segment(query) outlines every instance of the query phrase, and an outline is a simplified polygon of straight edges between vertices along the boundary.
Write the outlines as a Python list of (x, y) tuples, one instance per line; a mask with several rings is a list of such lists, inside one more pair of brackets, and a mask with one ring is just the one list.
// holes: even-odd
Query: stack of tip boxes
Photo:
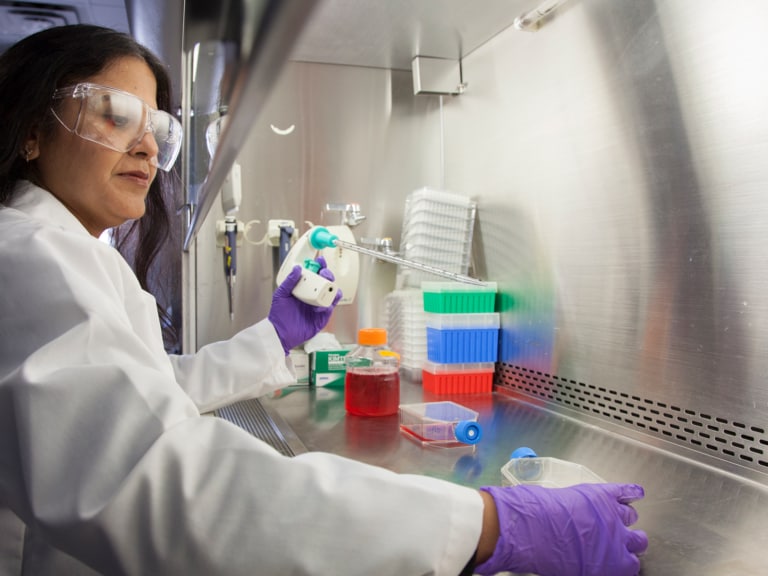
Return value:
[(488, 393), (492, 391), (494, 371), (498, 353), (499, 314), (494, 312), (497, 287), (495, 283), (487, 283), (481, 286), (451, 282), (422, 282), (424, 309), (426, 313), (427, 358), (422, 369), (422, 384), (425, 391), (437, 394), (461, 394)]

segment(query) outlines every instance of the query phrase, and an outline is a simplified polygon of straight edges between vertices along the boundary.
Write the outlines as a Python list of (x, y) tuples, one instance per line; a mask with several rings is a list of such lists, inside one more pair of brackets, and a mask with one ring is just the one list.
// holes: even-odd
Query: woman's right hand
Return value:
[[(291, 349), (308, 340), (322, 330), (330, 319), (334, 309), (342, 297), (342, 291), (338, 290), (331, 305), (326, 307), (314, 306), (304, 303), (293, 296), (292, 291), (301, 279), (302, 273), (302, 266), (296, 265), (273, 294), (271, 306), (268, 316), (269, 321), (273, 324), (284, 350), (287, 355)], [(321, 267), (317, 274), (328, 280), (333, 281), (334, 277), (321, 256), (317, 260)]]

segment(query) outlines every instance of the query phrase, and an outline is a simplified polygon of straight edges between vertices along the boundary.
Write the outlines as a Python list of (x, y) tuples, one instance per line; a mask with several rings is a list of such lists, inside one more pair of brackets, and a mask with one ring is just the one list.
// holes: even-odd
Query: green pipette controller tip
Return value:
[(320, 269), (320, 263), (312, 259), (305, 259), (303, 265), (304, 268), (309, 270), (314, 273), (318, 273)]
[(331, 248), (335, 247), (335, 244), (339, 237), (331, 233), (325, 227), (318, 226), (314, 228), (309, 237), (309, 241), (312, 247), (316, 250), (320, 250), (326, 248)]

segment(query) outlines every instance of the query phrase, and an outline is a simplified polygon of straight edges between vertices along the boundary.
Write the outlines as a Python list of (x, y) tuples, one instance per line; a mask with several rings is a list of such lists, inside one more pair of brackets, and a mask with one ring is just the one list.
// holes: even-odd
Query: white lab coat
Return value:
[(293, 380), (273, 327), (266, 319), (224, 342), (207, 346), (194, 355), (169, 358), (164, 352), (154, 299), (141, 290), (133, 273), (116, 250), (90, 236), (76, 218), (52, 195), (28, 183), (23, 183), (11, 205), (0, 210), (0, 574), (57, 575), (110, 574), (165, 575), (318, 574), (323, 576), (457, 574), (474, 551), (480, 532), (482, 503), (477, 491), (431, 478), (394, 473), (329, 454), (309, 453), (289, 459), (230, 423), (200, 413), (238, 399), (259, 396)]

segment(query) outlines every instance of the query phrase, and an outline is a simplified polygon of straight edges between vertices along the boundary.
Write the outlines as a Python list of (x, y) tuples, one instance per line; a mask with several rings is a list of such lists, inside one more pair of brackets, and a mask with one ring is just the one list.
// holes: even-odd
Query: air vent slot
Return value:
[(724, 418), (715, 414), (699, 412), (680, 406), (618, 391), (518, 366), (502, 363), (497, 373), (497, 385), (636, 429), (641, 431), (738, 464), (764, 472), (768, 472), (768, 427)]
[(286, 456), (294, 456), (297, 452), (287, 439), (279, 427), (258, 399), (251, 399), (224, 407), (215, 412), (216, 415), (235, 424), (249, 433), (265, 442)]

